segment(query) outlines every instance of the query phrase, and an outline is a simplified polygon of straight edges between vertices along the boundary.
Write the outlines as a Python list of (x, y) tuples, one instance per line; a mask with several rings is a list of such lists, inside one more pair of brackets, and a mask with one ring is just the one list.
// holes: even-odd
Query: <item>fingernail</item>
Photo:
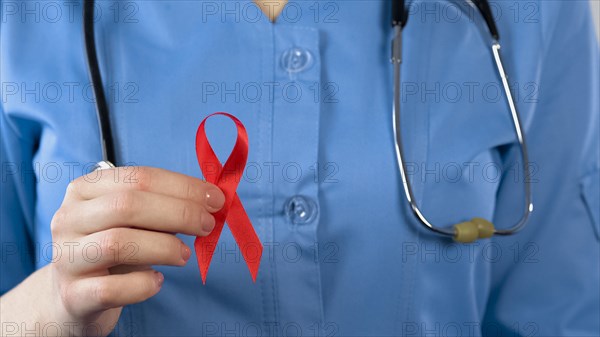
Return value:
[(215, 219), (213, 215), (206, 213), (205, 213), (202, 226), (204, 232), (211, 233), (215, 226)]
[(225, 202), (225, 197), (221, 190), (215, 187), (210, 187), (206, 192), (206, 202), (207, 206), (208, 206), (216, 211), (222, 208)]
[(161, 287), (164, 282), (164, 275), (161, 273), (157, 271), (155, 271), (156, 281), (158, 285), (158, 287)]
[(184, 261), (188, 261), (191, 256), (191, 251), (189, 247), (186, 244), (182, 243), (181, 244), (181, 255)]

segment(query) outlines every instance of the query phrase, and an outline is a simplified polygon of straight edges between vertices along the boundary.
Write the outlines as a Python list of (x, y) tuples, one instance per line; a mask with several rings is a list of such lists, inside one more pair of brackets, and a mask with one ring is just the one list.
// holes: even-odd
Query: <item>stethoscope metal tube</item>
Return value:
[(404, 159), (401, 133), (400, 116), (400, 89), (402, 54), (402, 22), (396, 21), (397, 22), (394, 26), (394, 38), (392, 44), (392, 60), (394, 71), (393, 113), (392, 114), (396, 156), (405, 194), (411, 208), (414, 214), (420, 221), (420, 222), (430, 230), (439, 234), (450, 236), (454, 236), (454, 230), (433, 226), (426, 218), (420, 210), (416, 202), (409, 179), (406, 173), (407, 171)]
[(525, 140), (525, 136), (519, 114), (515, 104), (504, 68), (500, 53), (500, 45), (497, 40), (492, 45), (492, 51), (494, 56), (496, 67), (501, 78), (505, 94), (511, 113), (514, 128), (521, 151), (522, 161), (522, 169), (523, 173), (525, 195), (524, 208), (524, 212), (520, 220), (511, 228), (503, 230), (496, 229), (494, 234), (503, 235), (511, 235), (521, 230), (525, 225), (533, 209), (533, 204), (531, 198), (531, 189), (529, 176), (528, 172), (529, 168), (529, 159), (527, 145)]
[(502, 82), (505, 94), (510, 111), (516, 136), (521, 150), (522, 162), (522, 168), (524, 175), (525, 202), (523, 215), (515, 225), (507, 229), (497, 229), (491, 222), (481, 218), (476, 218), (448, 227), (442, 227), (436, 226), (429, 222), (419, 208), (414, 196), (410, 180), (407, 176), (402, 143), (400, 113), (400, 95), (402, 52), (402, 30), (407, 20), (407, 16), (399, 14), (400, 10), (406, 13), (403, 0), (393, 0), (392, 13), (392, 24), (394, 31), (394, 37), (392, 43), (392, 58), (394, 83), (392, 118), (396, 156), (405, 195), (412, 211), (421, 224), (429, 230), (441, 235), (448, 236), (459, 242), (472, 242), (482, 238), (487, 238), (493, 235), (510, 235), (516, 233), (524, 227), (533, 209), (531, 198), (531, 189), (528, 174), (529, 163), (526, 142), (519, 115), (510, 89), (500, 53), (499, 34), (491, 13), (490, 7), (486, 0), (465, 0), (469, 5), (478, 9), (486, 23), (492, 39), (491, 48), (497, 70)]

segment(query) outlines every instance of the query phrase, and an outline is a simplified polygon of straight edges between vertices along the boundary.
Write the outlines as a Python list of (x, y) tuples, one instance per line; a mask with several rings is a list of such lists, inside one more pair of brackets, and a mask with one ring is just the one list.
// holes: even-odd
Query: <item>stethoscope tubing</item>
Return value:
[[(511, 235), (516, 233), (524, 227), (533, 209), (530, 181), (528, 173), (529, 165), (528, 151), (520, 118), (508, 81), (500, 53), (499, 34), (487, 0), (464, 0), (471, 6), (478, 9), (488, 28), (491, 38), (491, 49), (497, 71), (501, 80), (513, 123), (515, 134), (520, 148), (524, 181), (524, 212), (515, 225), (506, 229), (497, 229), (490, 222), (483, 220), (489, 227), (484, 229), (485, 234), (465, 239), (459, 235), (458, 224), (447, 227), (442, 227), (434, 225), (428, 220), (418, 206), (407, 171), (404, 156), (400, 116), (400, 93), (402, 53), (402, 31), (408, 17), (399, 13), (404, 10), (404, 0), (394, 0), (395, 5), (392, 9), (392, 25), (394, 29), (394, 37), (392, 43), (392, 54), (391, 61), (393, 65), (393, 82), (394, 80), (392, 119), (395, 149), (398, 167), (401, 177), (405, 196), (415, 217), (427, 229), (438, 234), (451, 237), (460, 242), (470, 242), (495, 235)], [(475, 223), (470, 223), (471, 227), (476, 227), (480, 220), (473, 219)]]
[[(109, 110), (103, 85), (97, 54), (95, 39), (95, 28), (94, 24), (95, 4), (94, 0), (85, 0), (83, 6), (83, 20), (84, 42), (89, 76), (91, 80), (94, 93), (96, 114), (97, 118), (102, 152), (102, 161), (107, 165), (115, 167), (112, 163), (116, 163), (116, 156), (112, 132)], [(102, 166), (99, 162), (98, 167)]]

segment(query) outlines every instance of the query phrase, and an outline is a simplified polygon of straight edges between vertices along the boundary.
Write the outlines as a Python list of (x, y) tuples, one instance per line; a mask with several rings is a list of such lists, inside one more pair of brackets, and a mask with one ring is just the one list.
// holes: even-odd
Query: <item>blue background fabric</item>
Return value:
[[(248, 165), (237, 191), (266, 249), (255, 285), (226, 226), (215, 254), (206, 285), (202, 286), (194, 254), (185, 268), (157, 267), (166, 276), (162, 291), (148, 301), (126, 307), (113, 335), (147, 336), (242, 335), (364, 336), (368, 335), (441, 336), (600, 336), (599, 73), (598, 47), (587, 1), (497, 1), (492, 3), (501, 36), (502, 53), (525, 129), (531, 158), (530, 177), (524, 177), (509, 113), (494, 66), (489, 39), (477, 16), (460, 1), (413, 1), (404, 36), (402, 123), (409, 173), (418, 203), (434, 224), (449, 225), (478, 216), (493, 220), (500, 229), (512, 225), (523, 213), (523, 179), (531, 179), (535, 209), (528, 225), (518, 236), (489, 238), (470, 245), (458, 244), (425, 231), (414, 219), (404, 197), (394, 151), (391, 114), (392, 90), (390, 6), (387, 1), (291, 1), (274, 25), (249, 0), (221, 2), (199, 1), (100, 1), (96, 37), (102, 75), (109, 102), (119, 164), (153, 166), (201, 177), (194, 151), (195, 130), (202, 119), (214, 111), (227, 111), (237, 116), (247, 127), (250, 145)], [(4, 294), (35, 270), (51, 262), (50, 223), (71, 180), (88, 172), (101, 157), (99, 136), (84, 52), (80, 3), (2, 0), (0, 42), (2, 186), (0, 286)], [(225, 119), (213, 118), (207, 124), (208, 137), (220, 158), (225, 160), (235, 138), (235, 127)], [(294, 224), (284, 210), (290, 197), (300, 196), (313, 203), (313, 221)], [(301, 59), (283, 57), (296, 49)], [(194, 237), (179, 235), (191, 247)]]

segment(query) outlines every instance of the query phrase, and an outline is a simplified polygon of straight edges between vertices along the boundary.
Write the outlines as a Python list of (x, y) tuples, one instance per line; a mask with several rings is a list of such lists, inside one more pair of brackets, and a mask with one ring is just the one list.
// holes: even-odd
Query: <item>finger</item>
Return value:
[(201, 236), (207, 236), (215, 226), (215, 217), (202, 206), (196, 202), (159, 194), (141, 191), (130, 190), (121, 192), (102, 195), (97, 198), (78, 202), (75, 206), (64, 206), (62, 217), (60, 227), (54, 229), (79, 233), (85, 235), (116, 227), (132, 227), (156, 231)]
[(89, 174), (76, 179), (69, 185), (69, 191), (81, 199), (92, 199), (102, 195), (121, 191), (138, 190), (162, 194), (177, 198), (194, 200), (206, 206), (209, 211), (213, 212), (217, 211), (223, 206), (225, 198), (221, 190), (214, 185), (197, 178), (158, 168), (135, 166), (129, 166), (95, 171)]
[(84, 278), (74, 281), (65, 292), (65, 301), (70, 312), (85, 317), (108, 309), (121, 307), (127, 305), (142, 302), (155, 295), (160, 291), (164, 280), (162, 273), (152, 270), (145, 271), (136, 271), (126, 274), (112, 275)]
[(82, 275), (120, 265), (161, 265), (182, 266), (186, 264), (192, 254), (189, 247), (173, 234), (127, 228), (114, 228), (89, 235), (72, 244), (73, 257), (68, 260), (63, 255), (60, 265), (67, 273)]

